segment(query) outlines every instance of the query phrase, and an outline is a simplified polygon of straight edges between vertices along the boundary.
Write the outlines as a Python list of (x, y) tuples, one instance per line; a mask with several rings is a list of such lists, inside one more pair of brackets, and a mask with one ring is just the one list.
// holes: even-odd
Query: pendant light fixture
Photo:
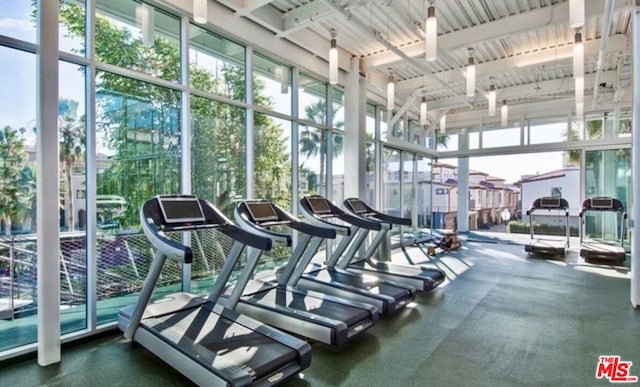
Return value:
[(508, 122), (508, 107), (506, 99), (504, 99), (502, 100), (501, 111), (501, 125), (504, 127), (506, 127)]
[(582, 39), (582, 34), (578, 31), (577, 31), (574, 38), (573, 55), (573, 73), (574, 79), (576, 79), (584, 76), (584, 47)]
[(338, 82), (338, 54), (336, 38), (336, 31), (331, 28), (331, 37), (329, 55), (329, 83), (332, 85), (336, 85)]
[(437, 58), (437, 20), (435, 16), (435, 8), (433, 5), (433, 1), (431, 1), (430, 5), (427, 10), (427, 17), (425, 23), (425, 57), (426, 61), (435, 61)]
[(569, 0), (569, 24), (570, 28), (579, 28), (585, 25), (585, 4), (584, 0)]
[(421, 101), (420, 110), (420, 125), (425, 126), (427, 125), (427, 102), (426, 97), (423, 96)]
[(496, 89), (494, 84), (492, 83), (489, 90), (488, 97), (488, 115), (491, 117), (495, 116), (496, 110)]
[(193, 0), (193, 18), (196, 23), (203, 24), (207, 22), (207, 0)]
[(387, 109), (388, 111), (392, 111), (395, 105), (395, 86), (394, 81), (393, 72), (391, 68), (389, 68), (389, 73), (387, 87)]
[(475, 64), (473, 56), (473, 48), (468, 49), (469, 54), (468, 63), (466, 67), (466, 97), (473, 97), (475, 94)]

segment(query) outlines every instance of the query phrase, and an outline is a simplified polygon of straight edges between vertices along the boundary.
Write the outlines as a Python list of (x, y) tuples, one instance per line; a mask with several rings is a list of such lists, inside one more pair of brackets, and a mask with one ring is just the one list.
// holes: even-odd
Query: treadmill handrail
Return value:
[(412, 222), (411, 218), (408, 218), (390, 215), (379, 211), (371, 207), (365, 202), (358, 198), (346, 198), (343, 202), (344, 207), (349, 210), (353, 214), (362, 217), (353, 207), (352, 204), (353, 201), (357, 201), (367, 209), (366, 215), (372, 216), (380, 220), (396, 225), (411, 226)]
[[(307, 198), (321, 198), (325, 200), (331, 211), (331, 216), (321, 216), (317, 214), (311, 209), (306, 197), (300, 198), (300, 207), (303, 211), (306, 214), (311, 218), (320, 222), (320, 223), (337, 229), (345, 235), (345, 230), (346, 226), (337, 224), (330, 221), (331, 219), (336, 218), (349, 224), (370, 230), (378, 231), (382, 228), (378, 222), (374, 222), (363, 218), (352, 215), (344, 211), (322, 196), (320, 195), (311, 195)], [(321, 214), (325, 215), (329, 214)]]
[(185, 263), (192, 263), (193, 259), (193, 253), (191, 248), (169, 238), (159, 226), (158, 226), (153, 218), (148, 216), (149, 208), (157, 204), (156, 197), (144, 203), (139, 213), (140, 217), (140, 220), (144, 234), (151, 242), (153, 246), (161, 245), (166, 247), (161, 253), (170, 259)]
[(236, 207), (234, 214), (238, 222), (250, 227), (250, 229), (263, 234), (269, 238), (275, 239), (280, 241), (290, 247), (292, 243), (291, 235), (287, 233), (275, 231), (269, 228), (271, 225), (284, 225), (305, 234), (316, 237), (335, 239), (336, 235), (336, 231), (312, 225), (299, 220), (276, 204), (269, 201), (261, 200), (258, 202), (269, 203), (277, 216), (277, 220), (262, 222), (258, 222), (250, 220), (251, 217), (246, 206), (247, 202), (254, 202), (252, 201), (242, 201)]

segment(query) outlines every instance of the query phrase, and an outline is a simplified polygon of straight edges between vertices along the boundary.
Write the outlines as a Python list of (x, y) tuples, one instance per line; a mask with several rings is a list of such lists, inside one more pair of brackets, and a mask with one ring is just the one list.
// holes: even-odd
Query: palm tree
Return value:
[(73, 231), (75, 226), (75, 218), (73, 202), (73, 194), (72, 169), (75, 163), (82, 160), (85, 148), (85, 142), (84, 117), (77, 117), (78, 102), (73, 100), (65, 99), (60, 99), (58, 109), (58, 119), (60, 138), (59, 160), (62, 164), (65, 188), (64, 191), (64, 203), (66, 219), (65, 223), (69, 231)]
[[(308, 157), (312, 157), (319, 154), (320, 158), (320, 169), (319, 184), (325, 184), (325, 162), (327, 154), (327, 140), (326, 142), (327, 131), (307, 126), (300, 132), (301, 153)], [(326, 100), (322, 99), (315, 103), (307, 106), (305, 109), (306, 118), (320, 125), (326, 125)], [(342, 153), (344, 146), (344, 136), (341, 134), (332, 134), (332, 156), (334, 157)], [(339, 129), (344, 126), (344, 122), (336, 122), (335, 127)], [(337, 112), (337, 108), (332, 105), (332, 117)]]
[(19, 136), (19, 132), (9, 126), (6, 126), (0, 130), (0, 217), (4, 227), (6, 236), (11, 234), (11, 220), (19, 211), (27, 206), (31, 202), (31, 198), (27, 192), (23, 189), (25, 173), (27, 155), (24, 149), (24, 139)]

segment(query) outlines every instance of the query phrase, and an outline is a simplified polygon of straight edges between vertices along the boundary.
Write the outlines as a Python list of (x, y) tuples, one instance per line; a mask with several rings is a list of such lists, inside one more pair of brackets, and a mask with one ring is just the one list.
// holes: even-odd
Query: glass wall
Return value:
[[(36, 313), (37, 292), (35, 230), (36, 232), (36, 136), (36, 91), (35, 78), (36, 58), (34, 54), (20, 51), (0, 46), (0, 83), (6, 92), (0, 93), (0, 176), (2, 180), (0, 187), (0, 213), (1, 217), (0, 258), (0, 328), (0, 351), (35, 342), (37, 335), (35, 325), (19, 324), (22, 319)], [(21, 15), (26, 19), (18, 24), (29, 30), (28, 15)], [(8, 12), (12, 7), (2, 7), (1, 13)], [(24, 8), (29, 10), (28, 1), (23, 1)], [(22, 38), (30, 37), (26, 30)]]

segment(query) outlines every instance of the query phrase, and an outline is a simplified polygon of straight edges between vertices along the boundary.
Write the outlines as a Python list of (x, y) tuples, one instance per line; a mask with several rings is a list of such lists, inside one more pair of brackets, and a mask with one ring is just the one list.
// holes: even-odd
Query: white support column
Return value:
[[(458, 158), (458, 184), (457, 213), (457, 231), (461, 232), (465, 232), (469, 231), (469, 160), (467, 156), (462, 158)], [(468, 150), (468, 135), (466, 130), (462, 130), (458, 137), (459, 150)]]
[[(640, 168), (640, 88), (634, 86), (633, 95), (632, 162), (633, 180), (632, 184), (633, 198), (633, 204), (630, 212), (631, 220), (635, 223), (640, 221), (640, 178), (638, 178), (638, 172)], [(636, 309), (640, 304), (640, 231), (635, 224), (632, 230), (631, 265), (631, 303)], [(640, 74), (640, 33), (640, 1), (636, 0), (632, 23), (633, 27), (633, 76), (634, 80), (633, 84), (637, 86), (638, 78)]]
[(58, 38), (58, 1), (39, 0), (37, 4), (38, 25), (37, 80), (37, 143), (36, 148), (37, 170), (37, 281), (37, 314), (38, 365), (45, 366), (61, 361), (60, 336), (60, 283), (59, 279), (60, 267), (59, 252), (60, 248), (59, 221), (59, 174), (58, 109), (59, 87)]
[(344, 192), (345, 198), (352, 197), (357, 197), (364, 198), (366, 193), (365, 169), (366, 163), (366, 154), (365, 150), (366, 144), (366, 83), (361, 78), (359, 71), (359, 59), (355, 56), (351, 61), (351, 71), (346, 75), (345, 92), (345, 107), (344, 172), (344, 177), (345, 185)]
[[(191, 121), (190, 100), (190, 95), (188, 90), (185, 86), (181, 92), (181, 160), (180, 164), (181, 172), (181, 194), (192, 194), (191, 178), (192, 174), (191, 155), (191, 130), (190, 125)], [(180, 21), (181, 80), (182, 84), (186, 86), (190, 85), (189, 66), (189, 43), (190, 39), (189, 32), (190, 28), (188, 16), (183, 16)], [(182, 291), (187, 292), (191, 292), (191, 275), (192, 265), (189, 263), (182, 263)], [(183, 233), (183, 243), (188, 246), (191, 246), (191, 242), (190, 233)]]
[(86, 240), (87, 278), (86, 300), (87, 314), (87, 330), (94, 331), (97, 325), (97, 247), (97, 211), (96, 206), (97, 184), (96, 112), (95, 81), (96, 75), (95, 52), (95, 1), (87, 1), (86, 6), (85, 36), (86, 42), (86, 56), (90, 62), (85, 71), (85, 120), (86, 140), (85, 144), (86, 170), (85, 176), (86, 182)]
[[(294, 118), (291, 125), (291, 132), (290, 136), (291, 146), (292, 173), (291, 188), (292, 206), (291, 210), (294, 215), (298, 215), (298, 209), (299, 205), (298, 201), (299, 193), (299, 154), (298, 150), (299, 138), (299, 124), (297, 119), (299, 116), (299, 92), (300, 74), (298, 68), (292, 68), (292, 115)], [(294, 232), (294, 239), (296, 236)]]
[[(249, 199), (254, 198), (255, 193), (254, 180), (254, 153), (255, 149), (254, 138), (254, 111), (252, 107), (253, 103), (253, 84), (252, 80), (253, 68), (252, 64), (253, 48), (249, 45), (245, 50), (245, 98), (246, 102), (250, 107), (246, 109), (245, 127), (246, 161), (246, 191), (244, 196)], [(297, 89), (292, 88), (292, 93), (297, 94)]]

